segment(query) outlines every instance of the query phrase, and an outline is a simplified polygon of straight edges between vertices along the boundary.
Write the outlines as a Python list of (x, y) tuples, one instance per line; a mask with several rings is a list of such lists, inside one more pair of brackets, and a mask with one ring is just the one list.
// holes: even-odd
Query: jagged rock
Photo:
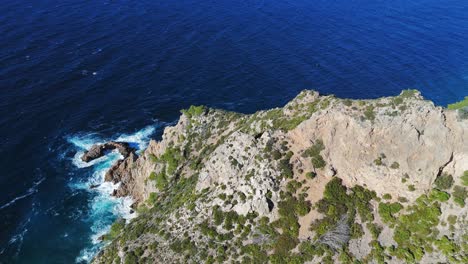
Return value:
[(102, 144), (96, 144), (94, 145), (82, 155), (81, 159), (85, 162), (89, 162), (100, 157), (104, 156), (107, 151), (110, 151), (116, 149), (126, 158), (129, 154), (135, 151), (135, 149), (131, 147), (128, 143), (124, 142), (117, 142), (112, 141)]
[[(445, 109), (423, 99), (418, 92), (408, 91), (399, 96), (367, 100), (345, 100), (305, 90), (284, 107), (256, 113), (252, 115), (244, 115), (209, 109), (193, 109), (194, 113), (184, 113), (175, 126), (166, 127), (160, 141), (150, 141), (147, 149), (138, 157), (131, 151), (125, 159), (114, 164), (105, 177), (108, 182), (121, 183), (113, 196), (130, 196), (134, 199), (133, 210), (142, 204), (150, 208), (156, 199), (164, 205), (161, 212), (157, 207), (133, 220), (136, 224), (129, 230), (143, 230), (141, 236), (129, 241), (111, 243), (109, 250), (105, 250), (96, 257), (95, 263), (113, 262), (107, 256), (116, 252), (121, 259), (134, 250), (156, 246), (153, 251), (145, 250), (144, 257), (155, 262), (186, 262), (182, 254), (173, 251), (181, 241), (190, 241), (197, 249), (215, 243), (216, 248), (208, 249), (205, 253), (215, 256), (218, 249), (226, 252), (232, 247), (235, 252), (239, 246), (228, 244), (241, 238), (231, 229), (225, 229), (226, 222), (213, 224), (213, 211), (215, 207), (224, 216), (233, 214), (245, 217), (254, 214), (257, 218), (274, 223), (280, 218), (279, 207), (283, 198), (280, 194), (289, 190), (291, 181), (301, 182), (301, 187), (296, 196), (304, 195), (306, 201), (314, 205), (322, 199), (327, 181), (338, 176), (347, 187), (361, 185), (381, 196), (388, 193), (392, 198), (388, 202), (396, 202), (403, 197), (407, 206), (413, 203), (418, 197), (429, 192), (433, 187), (434, 180), (442, 173), (454, 175), (456, 184), (461, 184), (460, 176), (468, 167), (468, 120), (463, 118), (464, 113)], [(298, 219), (299, 231), (298, 241), (314, 241), (338, 250), (347, 244), (358, 259), (366, 259), (373, 249), (369, 243), (373, 239), (367, 228), (364, 238), (350, 240), (350, 228), (346, 214), (333, 229), (315, 241), (311, 223), (326, 216), (315, 209)], [(373, 199), (371, 208), (376, 224), (384, 228), (376, 240), (384, 247), (395, 246), (393, 237), (394, 227), (385, 224), (379, 216), (377, 203)], [(274, 237), (261, 232), (254, 221), (248, 224), (251, 232), (242, 238), (243, 245), (273, 243)], [(467, 216), (468, 207), (461, 209), (448, 204), (442, 206), (441, 216), (445, 219), (450, 215)], [(325, 165), (315, 162), (307, 153), (319, 141), (325, 146), (318, 152)], [(203, 262), (199, 254), (189, 255), (192, 263)], [(103, 150), (98, 148), (88, 155), (98, 157)], [(435, 253), (423, 257), (435, 256), (440, 262), (448, 261)], [(461, 230), (466, 229), (466, 224), (458, 222), (456, 228)], [(441, 234), (448, 235), (451, 230), (439, 227)], [(213, 237), (230, 237), (235, 237), (213, 242)], [(387, 261), (396, 264), (399, 260), (392, 258)], [(463, 235), (454, 235), (455, 239), (462, 240)], [(169, 241), (156, 233), (170, 237)], [(171, 198), (176, 199), (174, 209)], [(155, 223), (160, 223), (155, 233)], [(234, 258), (225, 262), (236, 262)], [(160, 188), (156, 187), (159, 178)]]

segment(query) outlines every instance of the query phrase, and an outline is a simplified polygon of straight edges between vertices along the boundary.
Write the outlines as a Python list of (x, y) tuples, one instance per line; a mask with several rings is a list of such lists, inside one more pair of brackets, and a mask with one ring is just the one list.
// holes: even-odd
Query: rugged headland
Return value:
[(303, 91), (284, 107), (247, 115), (199, 106), (184, 111), (176, 125), (165, 129), (161, 142), (151, 141), (147, 149), (141, 153), (128, 152), (126, 156), (107, 173), (106, 180), (121, 182), (115, 196), (133, 196), (138, 216), (127, 223), (123, 220), (116, 221), (104, 239), (110, 243), (94, 258), (93, 263), (418, 263), (468, 263), (468, 208), (465, 204), (468, 184), (468, 108), (464, 102), (445, 108), (437, 107), (414, 90), (405, 90), (399, 96), (368, 100), (352, 100), (320, 95), (312, 91)]

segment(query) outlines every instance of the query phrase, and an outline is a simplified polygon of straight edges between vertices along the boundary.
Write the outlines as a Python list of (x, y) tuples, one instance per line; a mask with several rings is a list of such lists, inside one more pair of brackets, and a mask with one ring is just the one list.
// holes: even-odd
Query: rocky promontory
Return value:
[[(283, 107), (247, 115), (199, 106), (184, 110), (177, 124), (166, 128), (160, 141), (151, 141), (147, 149), (138, 156), (127, 148), (122, 149), (125, 158), (113, 166), (106, 176), (107, 181), (121, 182), (115, 196), (132, 196), (136, 203), (138, 216), (128, 222), (117, 220), (105, 238), (108, 244), (94, 259), (94, 263), (381, 263), (468, 263), (467, 192), (468, 178), (468, 103), (459, 103), (447, 108), (439, 107), (424, 99), (418, 91), (406, 90), (397, 96), (368, 100), (353, 100), (320, 95), (313, 91), (304, 91)], [(90, 150), (85, 161), (97, 157), (114, 146), (101, 145)]]

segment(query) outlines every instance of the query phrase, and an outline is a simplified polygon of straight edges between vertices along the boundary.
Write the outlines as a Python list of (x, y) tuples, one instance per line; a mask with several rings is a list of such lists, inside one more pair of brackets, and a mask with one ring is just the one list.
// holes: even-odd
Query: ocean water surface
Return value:
[(468, 94), (468, 0), (414, 0), (376, 1), (364, 0), (230, 1), (222, 0), (200, 1), (101, 0), (93, 1), (63, 0), (3, 0), (0, 9), (0, 263), (87, 263), (102, 245), (97, 240), (117, 217), (132, 218), (129, 210), (130, 198), (116, 199), (107, 195), (116, 187), (108, 182), (93, 190), (88, 189), (91, 184), (102, 182), (104, 173), (120, 155), (112, 153), (90, 164), (81, 163), (78, 155), (94, 143), (120, 139), (131, 142), (140, 149), (144, 149), (150, 138), (159, 138), (164, 127), (177, 119), (179, 110), (195, 103), (247, 113), (283, 105), (303, 89), (315, 89), (322, 93), (352, 98), (372, 98), (398, 94), (402, 89), (415, 88), (438, 105), (444, 105), (461, 99)]

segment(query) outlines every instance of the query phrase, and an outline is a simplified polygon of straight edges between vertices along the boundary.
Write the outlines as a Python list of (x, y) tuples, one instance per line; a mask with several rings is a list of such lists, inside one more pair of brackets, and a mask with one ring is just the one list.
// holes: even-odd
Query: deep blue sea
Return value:
[(94, 190), (87, 188), (90, 184), (100, 182), (105, 171), (120, 155), (113, 153), (91, 164), (80, 163), (78, 156), (93, 143), (114, 139), (126, 140), (144, 148), (150, 138), (159, 138), (163, 127), (175, 121), (181, 109), (193, 104), (201, 104), (248, 113), (282, 105), (303, 89), (315, 89), (323, 93), (352, 98), (371, 98), (398, 94), (402, 89), (415, 88), (438, 105), (444, 105), (461, 99), (468, 94), (468, 0), (308, 0), (284, 1), (246, 0), (238, 1), (216, 0), (201, 1), (109, 0), (2, 0), (0, 6), (0, 263), (86, 263), (101, 246), (97, 239), (117, 217), (130, 217), (128, 210), (129, 199), (114, 199), (107, 194), (116, 186), (105, 184)]

